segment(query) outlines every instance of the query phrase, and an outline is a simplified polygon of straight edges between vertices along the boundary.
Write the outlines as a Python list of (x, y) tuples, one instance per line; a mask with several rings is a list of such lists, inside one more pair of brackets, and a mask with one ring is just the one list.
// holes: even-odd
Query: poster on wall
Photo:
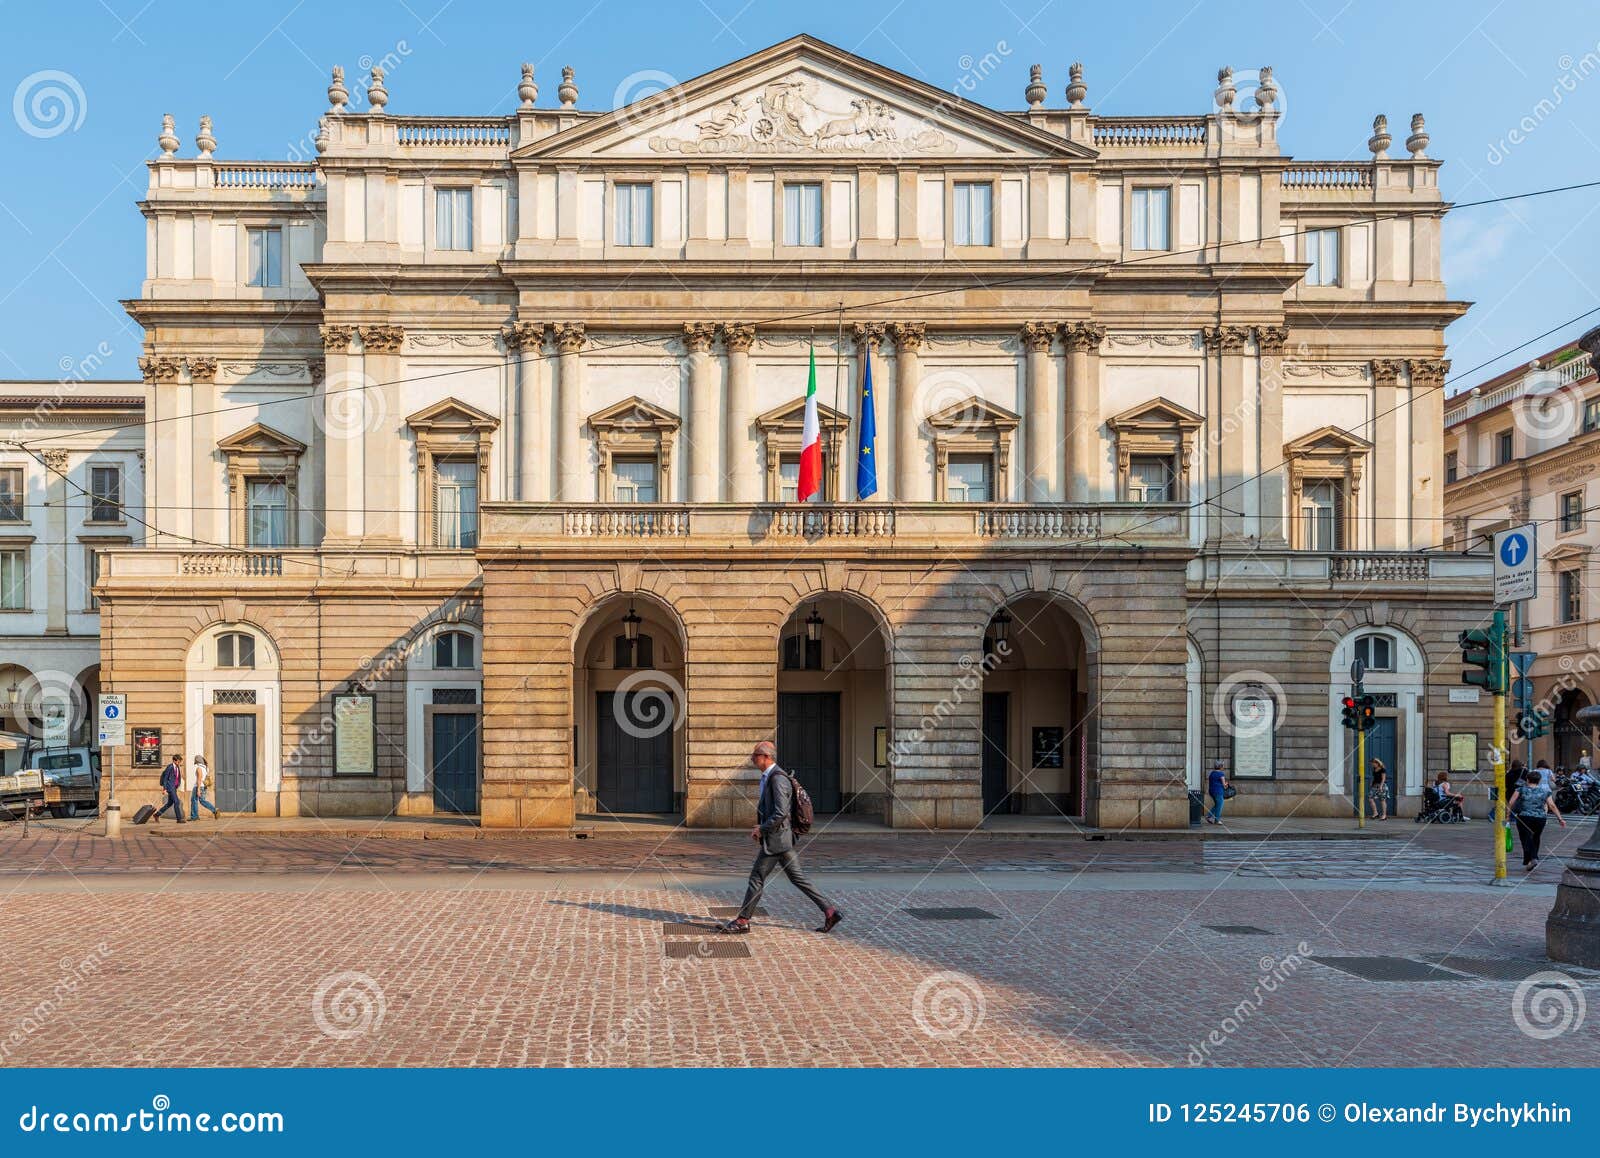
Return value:
[(1449, 771), (1453, 773), (1463, 773), (1476, 774), (1478, 770), (1478, 736), (1476, 732), (1449, 733)]
[(1064, 745), (1065, 731), (1061, 726), (1034, 727), (1032, 734), (1032, 767), (1036, 769), (1060, 768), (1064, 766)]
[(375, 697), (369, 694), (336, 694), (333, 699), (334, 740), (333, 749), (333, 771), (335, 775), (370, 776), (376, 774), (375, 755)]
[(1233, 757), (1229, 778), (1256, 779), (1271, 779), (1275, 774), (1276, 702), (1267, 692), (1253, 689), (1240, 692), (1231, 703), (1232, 723)]
[(136, 767), (160, 767), (162, 762), (162, 730), (158, 728), (133, 728), (133, 762)]

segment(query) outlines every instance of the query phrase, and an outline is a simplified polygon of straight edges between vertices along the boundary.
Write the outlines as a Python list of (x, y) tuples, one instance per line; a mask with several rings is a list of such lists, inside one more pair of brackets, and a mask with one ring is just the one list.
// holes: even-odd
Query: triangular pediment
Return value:
[(1197, 429), (1204, 423), (1202, 416), (1164, 397), (1159, 397), (1123, 411), (1107, 420), (1107, 426), (1114, 430), (1171, 429), (1175, 428), (1189, 430)]
[[(755, 425), (763, 430), (801, 429), (804, 420), (805, 400), (803, 396), (770, 410), (755, 418)], [(818, 401), (817, 407), (819, 426), (824, 429), (832, 429), (847, 426), (850, 420), (848, 415)]]
[(944, 408), (927, 418), (928, 426), (934, 430), (953, 428), (968, 430), (991, 428), (1014, 430), (1020, 422), (1020, 415), (979, 396), (974, 395)]
[(809, 36), (801, 35), (516, 150), (517, 159), (570, 157), (656, 159), (767, 156), (822, 160), (851, 156), (895, 158), (1093, 158), (1094, 152), (1018, 119), (974, 103)]
[(415, 430), (446, 431), (494, 431), (500, 423), (496, 417), (454, 398), (447, 398), (410, 415), (406, 420), (407, 425)]
[(637, 429), (677, 430), (680, 423), (678, 416), (637, 396), (632, 396), (592, 414), (587, 420), (589, 428), (596, 430), (618, 427)]
[(1286, 444), (1285, 451), (1291, 455), (1332, 455), (1365, 452), (1371, 449), (1371, 443), (1344, 429), (1330, 425), (1315, 430)]
[(1544, 553), (1544, 560), (1547, 565), (1558, 567), (1564, 564), (1576, 562), (1587, 558), (1592, 551), (1592, 547), (1573, 543), (1568, 543), (1556, 547)]
[(216, 447), (225, 453), (299, 455), (305, 451), (306, 444), (265, 424), (258, 422), (219, 441)]

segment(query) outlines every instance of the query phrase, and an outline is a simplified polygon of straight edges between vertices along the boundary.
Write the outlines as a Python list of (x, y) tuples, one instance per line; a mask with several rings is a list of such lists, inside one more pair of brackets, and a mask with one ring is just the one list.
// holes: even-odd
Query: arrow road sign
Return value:
[(1494, 540), (1494, 588), (1496, 605), (1504, 605), (1535, 598), (1537, 586), (1536, 566), (1537, 562), (1536, 527), (1530, 523), (1496, 533)]

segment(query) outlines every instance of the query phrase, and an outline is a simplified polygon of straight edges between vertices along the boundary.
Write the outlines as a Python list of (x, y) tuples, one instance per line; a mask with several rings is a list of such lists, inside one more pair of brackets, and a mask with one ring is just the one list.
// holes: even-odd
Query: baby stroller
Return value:
[(1460, 804), (1453, 799), (1443, 797), (1434, 786), (1425, 785), (1423, 789), (1423, 798), (1422, 807), (1415, 819), (1417, 823), (1463, 823), (1466, 819)]

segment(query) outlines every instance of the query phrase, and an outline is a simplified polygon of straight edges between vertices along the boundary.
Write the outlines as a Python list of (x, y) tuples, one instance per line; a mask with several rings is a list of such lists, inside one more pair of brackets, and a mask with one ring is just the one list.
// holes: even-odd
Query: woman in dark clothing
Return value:
[(1530, 771), (1525, 774), (1525, 781), (1512, 796), (1508, 806), (1516, 821), (1524, 855), (1524, 869), (1529, 872), (1538, 865), (1540, 839), (1549, 815), (1554, 815), (1562, 827), (1567, 827), (1555, 803), (1552, 790), (1542, 785), (1538, 771)]

